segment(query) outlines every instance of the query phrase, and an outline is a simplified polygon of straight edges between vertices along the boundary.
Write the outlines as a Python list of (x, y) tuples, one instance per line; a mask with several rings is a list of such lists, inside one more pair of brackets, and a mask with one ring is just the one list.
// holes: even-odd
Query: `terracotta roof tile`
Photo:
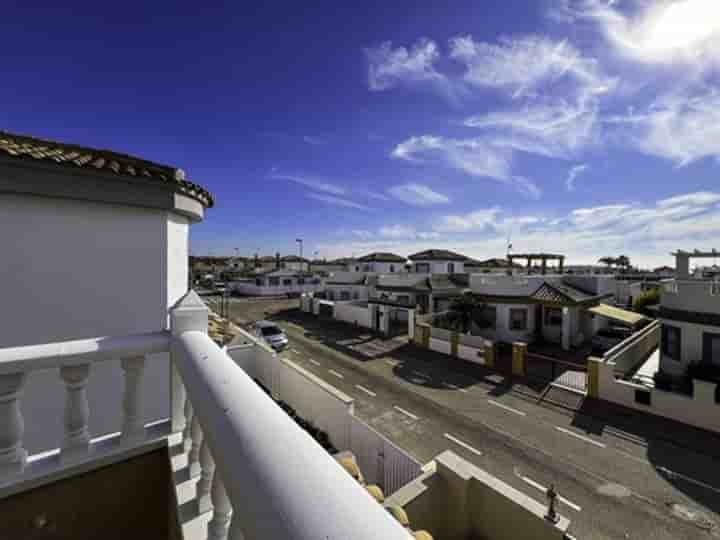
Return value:
[(127, 176), (134, 177), (141, 176), (162, 183), (175, 190), (197, 200), (208, 208), (215, 204), (212, 195), (200, 185), (184, 180), (184, 173), (179, 169), (155, 163), (139, 158), (107, 150), (94, 149), (77, 145), (51, 141), (0, 131), (0, 154), (13, 159), (36, 160), (65, 168), (77, 167), (86, 169), (91, 167), (110, 176)]

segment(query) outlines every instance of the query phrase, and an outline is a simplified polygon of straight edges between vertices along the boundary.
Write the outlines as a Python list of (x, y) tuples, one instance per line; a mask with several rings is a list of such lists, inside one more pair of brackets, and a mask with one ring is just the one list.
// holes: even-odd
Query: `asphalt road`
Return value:
[(449, 369), (443, 356), (409, 347), (405, 339), (381, 340), (359, 332), (333, 331), (333, 326), (295, 312), (298, 300), (253, 302), (238, 298), (231, 302), (231, 317), (241, 324), (269, 316), (285, 327), (292, 344), (283, 354), (354, 398), (357, 415), (420, 460), (427, 461), (448, 448), (537, 500), (545, 502), (544, 488), (553, 483), (560, 496), (558, 511), (572, 520), (571, 533), (579, 539), (695, 539), (720, 537), (720, 463), (716, 458), (663, 441), (635, 440), (626, 433), (603, 430), (598, 433), (567, 412), (541, 406), (491, 382)]

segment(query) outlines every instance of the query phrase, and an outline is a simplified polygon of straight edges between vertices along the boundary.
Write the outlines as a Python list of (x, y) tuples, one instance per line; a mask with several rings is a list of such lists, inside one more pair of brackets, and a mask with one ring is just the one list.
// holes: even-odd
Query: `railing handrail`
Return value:
[(234, 510), (233, 519), (239, 518), (243, 530), (248, 538), (293, 538), (303, 540), (331, 539), (368, 540), (377, 538), (407, 540), (408, 534), (340, 465), (261, 390), (248, 375), (227, 356), (203, 331), (188, 330), (175, 335), (171, 346), (173, 358), (211, 451)]
[(170, 335), (166, 330), (149, 333), (135, 334), (123, 336), (107, 336), (51, 343), (4, 348), (0, 350), (0, 374), (5, 374), (31, 371), (97, 362), (169, 351)]
[(606, 363), (615, 363), (614, 361), (617, 357), (628, 349), (634, 346), (649, 334), (655, 331), (658, 331), (661, 324), (659, 320), (653, 320), (640, 330), (634, 334), (619, 343), (604, 353), (603, 360)]

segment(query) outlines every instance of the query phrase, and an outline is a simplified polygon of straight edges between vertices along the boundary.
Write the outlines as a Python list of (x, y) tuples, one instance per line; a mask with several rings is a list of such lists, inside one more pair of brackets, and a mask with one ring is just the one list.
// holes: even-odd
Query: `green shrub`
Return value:
[(658, 287), (644, 292), (635, 298), (633, 302), (633, 309), (637, 312), (647, 315), (651, 315), (651, 312), (647, 308), (648, 306), (657, 305), (660, 301), (660, 291)]

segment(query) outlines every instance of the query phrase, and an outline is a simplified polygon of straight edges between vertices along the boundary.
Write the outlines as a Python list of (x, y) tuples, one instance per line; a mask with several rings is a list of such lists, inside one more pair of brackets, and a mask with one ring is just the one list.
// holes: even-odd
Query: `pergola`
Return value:
[(691, 252), (688, 251), (678, 250), (674, 253), (670, 254), (676, 257), (676, 278), (682, 279), (686, 279), (690, 276), (689, 269), (689, 264), (690, 258), (716, 258), (720, 256), (720, 252), (713, 248), (711, 251), (704, 251), (695, 250)]
[(547, 260), (555, 260), (559, 261), (559, 272), (563, 273), (565, 255), (542, 253), (529, 253), (527, 254), (508, 254), (507, 257), (511, 267), (512, 266), (514, 259), (522, 259), (527, 260), (527, 265), (528, 273), (531, 269), (533, 260), (541, 260), (541, 274), (544, 275), (547, 273)]

